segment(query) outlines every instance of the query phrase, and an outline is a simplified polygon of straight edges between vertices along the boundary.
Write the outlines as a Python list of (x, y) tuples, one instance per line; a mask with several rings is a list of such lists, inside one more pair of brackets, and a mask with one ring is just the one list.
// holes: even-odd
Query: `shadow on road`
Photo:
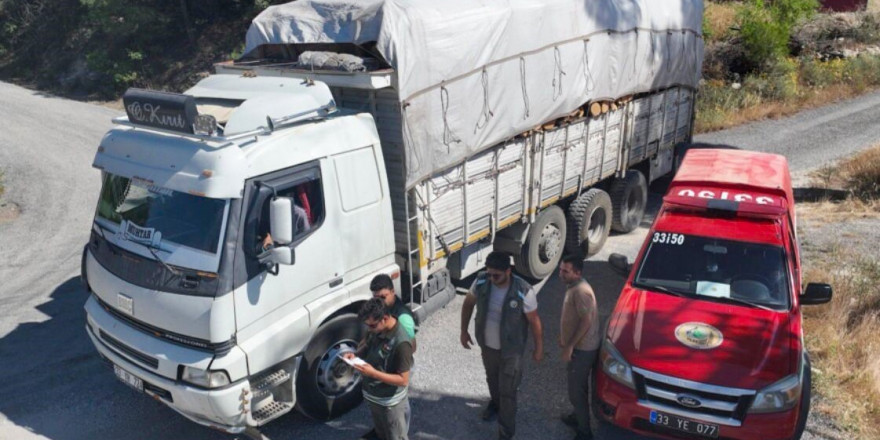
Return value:
[[(131, 390), (115, 379), (111, 370), (100, 360), (84, 330), (86, 320), (83, 306), (88, 296), (76, 276), (61, 284), (52, 292), (50, 301), (36, 308), (47, 316), (45, 321), (22, 324), (0, 340), (0, 356), (6, 361), (0, 375), (0, 412), (8, 421), (3, 431), (63, 440), (117, 438), (140, 439), (189, 438), (230, 440), (233, 436), (209, 430), (186, 420), (167, 407)], [(572, 433), (557, 420), (559, 413), (569, 408), (564, 392), (564, 368), (556, 345), (562, 290), (555, 275), (546, 284), (541, 295), (541, 314), (545, 321), (547, 354), (542, 364), (529, 363), (520, 393), (519, 438), (568, 438)], [(481, 421), (478, 415), (485, 401), (481, 399), (438, 393), (413, 392), (411, 399), (413, 410), (411, 439), (459, 439), (494, 438), (498, 425)], [(355, 439), (372, 426), (366, 407), (360, 407), (341, 418), (325, 423), (308, 419), (296, 413), (285, 416), (264, 428), (264, 433), (273, 440), (302, 438), (321, 439)], [(605, 322), (616, 299), (622, 280), (603, 262), (586, 262), (585, 273), (599, 293), (600, 312)], [(600, 430), (598, 438), (639, 438), (607, 426)], [(457, 373), (455, 365), (443, 365), (452, 380)], [(547, 405), (547, 394), (552, 396), (553, 405)], [(415, 370), (414, 380), (419, 381), (419, 371)], [(460, 390), (466, 395), (473, 390)]]

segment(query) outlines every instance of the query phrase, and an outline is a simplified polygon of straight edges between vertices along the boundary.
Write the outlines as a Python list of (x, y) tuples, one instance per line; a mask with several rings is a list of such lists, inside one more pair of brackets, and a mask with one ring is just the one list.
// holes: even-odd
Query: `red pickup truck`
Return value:
[(831, 285), (810, 283), (803, 291), (793, 195), (787, 162), (781, 155), (722, 149), (692, 149), (686, 154), (635, 262), (630, 266), (623, 255), (612, 255), (608, 260), (616, 270), (630, 273), (612, 314), (601, 349), (595, 380), (595, 408), (600, 418), (636, 432), (667, 438), (800, 439), (805, 425), (810, 403), (810, 364), (803, 340), (801, 305), (827, 303), (832, 297)]

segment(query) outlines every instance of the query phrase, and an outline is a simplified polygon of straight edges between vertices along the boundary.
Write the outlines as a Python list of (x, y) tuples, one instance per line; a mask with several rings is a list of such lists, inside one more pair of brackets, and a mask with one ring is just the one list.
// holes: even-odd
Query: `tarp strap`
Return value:
[(586, 88), (587, 92), (592, 92), (595, 88), (595, 82), (591, 71), (589, 65), (589, 60), (588, 47), (589, 39), (583, 39), (583, 56), (584, 76), (586, 84)]
[[(452, 131), (449, 127), (449, 123), (447, 118), (449, 103), (449, 98), (448, 91), (443, 84), (440, 89), (442, 113), (442, 117), (444, 125), (443, 140), (444, 145), (449, 147), (451, 143), (460, 143), (461, 141)], [(449, 153), (449, 149), (447, 147), (447, 153)]]
[(530, 115), (530, 110), (526, 79), (525, 61), (524, 57), (520, 57), (521, 86), (524, 103), (524, 107), (525, 111), (524, 114), (523, 119), (528, 119)]
[(557, 45), (554, 49), (554, 59), (555, 63), (554, 70), (554, 76), (552, 81), (552, 85), (554, 89), (553, 96), (552, 98), (554, 102), (560, 97), (562, 96), (562, 77), (566, 74), (562, 68), (562, 62), (561, 53)]
[(635, 78), (638, 78), (638, 56), (639, 40), (639, 36), (638, 29), (635, 29), (634, 33), (635, 39), (635, 49), (633, 52), (633, 56), (632, 60), (633, 66), (633, 74)]
[(489, 80), (487, 70), (484, 68), (482, 72), (481, 81), (483, 92), (483, 105), (480, 117), (477, 122), (474, 131), (475, 134), (478, 129), (483, 129), (488, 123), (489, 119), (493, 117), (494, 113), (491, 109), (489, 101)]
[[(401, 106), (402, 120), (404, 140), (405, 145), (415, 145), (411, 130), (408, 121), (407, 109), (410, 103), (403, 103)], [(419, 157), (418, 149), (408, 149), (413, 154), (405, 154), (408, 163), (407, 170), (414, 170), (419, 169), (421, 165), (421, 161)], [(409, 179), (409, 174), (405, 177)]]
[[(680, 57), (678, 58), (682, 59), (689, 56), (687, 49), (687, 34), (684, 32), (682, 32), (681, 39), (681, 44)], [(684, 63), (680, 59), (679, 64), (677, 71), (678, 70), (682, 70), (684, 66), (689, 65)]]
[(651, 58), (650, 62), (651, 66), (651, 76), (654, 77), (656, 72), (656, 51), (655, 34), (651, 32), (650, 36), (651, 46)]

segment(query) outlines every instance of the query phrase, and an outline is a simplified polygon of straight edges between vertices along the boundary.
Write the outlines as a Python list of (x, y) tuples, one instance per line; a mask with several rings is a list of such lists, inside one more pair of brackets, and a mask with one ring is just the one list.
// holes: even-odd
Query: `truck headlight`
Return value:
[(756, 396), (748, 413), (769, 413), (785, 411), (792, 409), (798, 402), (800, 398), (802, 390), (802, 382), (800, 374), (792, 374), (759, 391)]
[(632, 377), (631, 367), (624, 359), (614, 346), (609, 339), (605, 339), (600, 354), (600, 362), (604, 373), (614, 380), (631, 389), (635, 389)]
[(184, 366), (181, 378), (182, 380), (191, 384), (206, 388), (218, 388), (230, 384), (230, 380), (226, 371), (220, 370), (204, 370), (196, 368)]

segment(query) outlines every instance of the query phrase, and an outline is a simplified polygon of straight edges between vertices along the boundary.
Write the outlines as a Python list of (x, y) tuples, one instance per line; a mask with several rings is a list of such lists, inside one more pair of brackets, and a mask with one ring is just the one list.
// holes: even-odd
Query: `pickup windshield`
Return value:
[(128, 239), (142, 243), (155, 245), (159, 241), (173, 243), (213, 254), (217, 252), (226, 201), (195, 196), (156, 186), (144, 181), (105, 174), (97, 209), (97, 217), (121, 227), (121, 231)]
[(777, 310), (787, 309), (789, 305), (789, 293), (784, 253), (781, 247), (776, 246), (665, 232), (655, 232), (635, 277), (634, 286), (682, 296), (695, 297), (708, 300), (733, 303)]

